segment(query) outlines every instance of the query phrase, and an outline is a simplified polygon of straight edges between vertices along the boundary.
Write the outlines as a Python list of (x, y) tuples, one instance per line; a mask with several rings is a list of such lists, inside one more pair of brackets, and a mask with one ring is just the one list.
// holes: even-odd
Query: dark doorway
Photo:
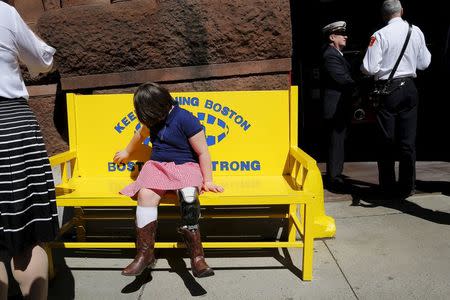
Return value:
[[(384, 26), (380, 16), (380, 8), (382, 1), (338, 0), (291, 0), (291, 6), (293, 37), (293, 83), (300, 85), (300, 109), (299, 142), (301, 147), (319, 161), (323, 161), (325, 152), (322, 123), (320, 115), (319, 69), (322, 40), (321, 28), (332, 21), (346, 20), (349, 31), (349, 38), (345, 52), (354, 69), (355, 76), (361, 76), (359, 68), (372, 33)], [(432, 54), (431, 66), (423, 72), (419, 71), (416, 83), (420, 94), (420, 98), (417, 144), (417, 160), (450, 161), (450, 148), (447, 141), (450, 118), (450, 83), (448, 57), (448, 38), (450, 27), (450, 14), (443, 1), (434, 2), (427, 5), (419, 1), (403, 1), (404, 11), (404, 19), (420, 27), (424, 34), (429, 49)], [(347, 161), (376, 161), (375, 126), (373, 119), (360, 122), (353, 122), (347, 145)]]

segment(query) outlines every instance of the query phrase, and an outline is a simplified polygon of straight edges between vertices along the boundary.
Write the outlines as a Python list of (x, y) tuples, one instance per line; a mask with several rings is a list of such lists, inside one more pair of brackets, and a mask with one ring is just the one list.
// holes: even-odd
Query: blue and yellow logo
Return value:
[[(222, 141), (228, 135), (230, 130), (229, 127), (224, 119), (229, 119), (245, 131), (247, 131), (252, 125), (246, 120), (242, 116), (232, 109), (219, 103), (209, 99), (206, 99), (202, 107), (208, 112), (201, 111), (197, 112), (197, 117), (205, 128), (207, 145), (212, 146)], [(179, 96), (174, 98), (180, 106), (189, 106), (200, 107), (200, 101), (198, 97), (189, 97)], [(218, 114), (220, 117), (214, 116), (214, 112)]]
[[(240, 114), (231, 108), (209, 99), (206, 99), (202, 107), (206, 110), (199, 111), (195, 114), (203, 126), (205, 130), (207, 145), (212, 146), (217, 144), (224, 140), (230, 132), (230, 128), (226, 122), (230, 121), (246, 132), (251, 128), (251, 123), (248, 121)], [(137, 118), (134, 112), (130, 112), (120, 120), (114, 128), (119, 134), (134, 121), (138, 119)], [(189, 110), (186, 106), (200, 107), (200, 101), (198, 97), (187, 97), (179, 96), (174, 98), (180, 106), (184, 106)], [(147, 138), (144, 142), (144, 144), (148, 145), (151, 139)], [(139, 122), (134, 129), (137, 130), (142, 126)], [(220, 117), (213, 114), (214, 113), (218, 114)]]
[[(206, 141), (208, 146), (211, 146), (222, 141), (229, 133), (229, 128), (227, 124), (221, 119), (209, 114), (198, 112), (197, 117), (200, 121), (204, 128), (206, 135)], [(205, 121), (209, 128), (208, 131), (205, 125)], [(214, 131), (218, 131), (217, 133), (213, 134)]]

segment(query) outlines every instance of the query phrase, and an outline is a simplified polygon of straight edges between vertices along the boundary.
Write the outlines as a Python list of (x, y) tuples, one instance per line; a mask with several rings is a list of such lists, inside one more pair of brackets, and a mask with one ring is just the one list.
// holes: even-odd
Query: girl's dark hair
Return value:
[(162, 121), (166, 118), (173, 104), (175, 103), (168, 90), (161, 86), (155, 83), (149, 82), (140, 85), (134, 94), (134, 106), (138, 120), (143, 124), (149, 128)]

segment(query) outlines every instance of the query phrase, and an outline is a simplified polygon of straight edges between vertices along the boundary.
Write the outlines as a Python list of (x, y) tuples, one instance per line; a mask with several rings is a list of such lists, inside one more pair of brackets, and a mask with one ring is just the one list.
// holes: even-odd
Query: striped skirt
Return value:
[(54, 240), (58, 231), (58, 216), (56, 208), (55, 191), (52, 173), (44, 143), (37, 121), (26, 100), (22, 99), (8, 99), (0, 98), (0, 251), (6, 251), (11, 255), (17, 255), (36, 243)]

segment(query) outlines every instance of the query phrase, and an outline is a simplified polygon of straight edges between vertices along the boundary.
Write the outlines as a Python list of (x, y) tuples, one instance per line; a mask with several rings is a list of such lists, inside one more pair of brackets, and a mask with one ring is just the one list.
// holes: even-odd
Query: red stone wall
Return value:
[(249, 0), (245, 1), (225, 0), (167, 0), (163, 1), (149, 0), (136, 0), (107, 5), (76, 6), (43, 12), (37, 27), (40, 34), (44, 39), (57, 49), (56, 60), (62, 77), (95, 74), (122, 72), (126, 71), (202, 65), (291, 57), (291, 35), (289, 1)]
[[(162, 69), (170, 73), (170, 68), (198, 66), (257, 61), (290, 58), (292, 50), (290, 8), (288, 0), (137, 0), (116, 2), (108, 0), (16, 0), (14, 4), (22, 16), (43, 39), (57, 49), (55, 60), (59, 74), (63, 79), (96, 74), (129, 74), (134, 71)], [(280, 71), (251, 74), (235, 74), (222, 77), (216, 76), (193, 77), (175, 81), (161, 82), (172, 91), (242, 90), (285, 89), (289, 87), (289, 69)], [(36, 114), (50, 155), (60, 152), (68, 148), (60, 134), (65, 132), (64, 90), (57, 100), (54, 95), (30, 97), (30, 105)], [(135, 84), (91, 89), (75, 92), (94, 93), (133, 92), (139, 82)], [(32, 81), (25, 74), (25, 78), (29, 84), (58, 83), (58, 76), (48, 76)]]
[(40, 96), (30, 97), (29, 102), (30, 107), (33, 111), (40, 126), (41, 131), (43, 136), (47, 151), (49, 155), (53, 155), (68, 150), (68, 145), (66, 141), (62, 138), (60, 134), (57, 130), (54, 121), (55, 96), (52, 95), (48, 96)]

